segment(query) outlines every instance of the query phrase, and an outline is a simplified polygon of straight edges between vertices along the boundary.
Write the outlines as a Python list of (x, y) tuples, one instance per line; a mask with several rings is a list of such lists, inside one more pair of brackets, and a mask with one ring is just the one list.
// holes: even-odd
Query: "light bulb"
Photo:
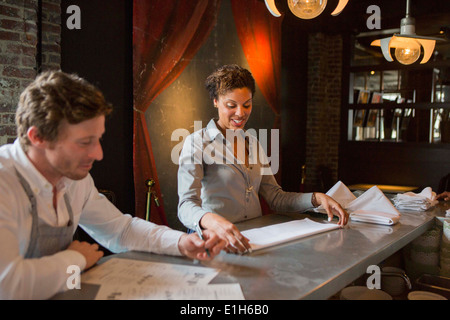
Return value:
[(293, 14), (302, 19), (312, 19), (316, 17), (321, 14), (324, 10), (327, 4), (327, 0), (288, 0), (289, 7)]
[(395, 50), (395, 56), (398, 61), (399, 62), (405, 65), (409, 65), (412, 64), (418, 60), (420, 56), (421, 52), (420, 44), (415, 40), (413, 39), (406, 39), (404, 40), (403, 40), (401, 45), (397, 46)]

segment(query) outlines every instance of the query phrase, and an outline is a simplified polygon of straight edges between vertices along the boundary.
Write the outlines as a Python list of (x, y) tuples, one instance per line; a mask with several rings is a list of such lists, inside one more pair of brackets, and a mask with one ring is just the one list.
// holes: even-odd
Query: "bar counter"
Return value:
[[(345, 228), (330, 231), (244, 255), (227, 254), (223, 252), (212, 261), (200, 263), (205, 266), (220, 269), (220, 272), (210, 283), (239, 283), (246, 300), (261, 300), (326, 299), (332, 296), (365, 273), (370, 265), (377, 265), (433, 226), (436, 218), (445, 216), (445, 207), (441, 204), (425, 212), (403, 212), (399, 223), (393, 226), (386, 226), (350, 221)], [(295, 214), (281, 213), (264, 216), (236, 224), (240, 230), (250, 229), (307, 217), (317, 221), (323, 221), (326, 216), (316, 213)], [(99, 264), (113, 257), (179, 264), (192, 265), (193, 261), (183, 257), (164, 256), (139, 252), (127, 252), (104, 257)], [(82, 283), (80, 290), (70, 290), (56, 295), (53, 299), (94, 299), (98, 290), (98, 286)]]

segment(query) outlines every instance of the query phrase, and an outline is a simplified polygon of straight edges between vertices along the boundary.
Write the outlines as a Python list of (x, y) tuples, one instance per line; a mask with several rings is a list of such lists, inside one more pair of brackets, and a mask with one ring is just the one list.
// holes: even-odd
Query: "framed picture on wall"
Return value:
[(377, 103), (382, 103), (382, 97), (383, 97), (381, 93), (377, 92), (373, 92), (371, 97), (371, 101), (370, 101), (372, 104)]
[(359, 93), (358, 99), (357, 103), (360, 104), (367, 104), (369, 101), (370, 91), (366, 90), (361, 90)]
[(364, 122), (366, 113), (366, 110), (364, 109), (357, 109), (359, 110), (354, 110), (354, 115), (355, 113), (353, 124), (354, 127), (362, 127), (364, 126)]
[(376, 126), (376, 122), (378, 114), (379, 109), (370, 109), (368, 113), (367, 121), (366, 126), (369, 127), (374, 127)]

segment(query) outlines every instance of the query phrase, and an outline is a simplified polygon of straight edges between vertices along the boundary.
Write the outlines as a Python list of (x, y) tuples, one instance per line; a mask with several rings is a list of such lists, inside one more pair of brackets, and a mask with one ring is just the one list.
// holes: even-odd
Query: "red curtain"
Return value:
[(251, 71), (259, 88), (276, 116), (276, 122), (275, 127), (279, 128), (281, 105), (281, 96), (280, 92), (281, 84), (281, 26), (283, 17), (277, 18), (271, 15), (263, 1), (257, 0), (231, 0), (233, 14), (238, 35), (245, 55)]
[[(275, 118), (274, 129), (280, 129), (281, 125), (281, 96), (280, 92), (281, 88), (281, 28), (283, 17), (275, 17), (271, 15), (263, 1), (257, 0), (231, 0), (234, 19), (239, 39), (251, 71), (260, 90), (271, 108), (275, 114)], [(262, 197), (260, 200), (263, 214), (269, 214), (271, 211), (268, 205)], [(274, 175), (279, 183), (281, 180), (281, 169)], [(281, 153), (278, 149), (280, 164), (281, 162)]]
[(146, 212), (146, 195), (148, 188), (145, 183), (147, 179), (152, 178), (156, 181), (154, 189), (160, 201), (160, 207), (156, 207), (152, 200), (151, 221), (160, 224), (167, 224), (162, 197), (149, 135), (146, 121), (145, 112), (153, 100), (179, 76), (208, 37), (216, 22), (221, 0), (202, 0), (194, 1), (172, 0), (134, 0), (133, 17), (133, 34), (134, 122), (134, 140), (133, 144), (134, 170), (134, 178), (136, 198), (136, 216), (144, 219)]

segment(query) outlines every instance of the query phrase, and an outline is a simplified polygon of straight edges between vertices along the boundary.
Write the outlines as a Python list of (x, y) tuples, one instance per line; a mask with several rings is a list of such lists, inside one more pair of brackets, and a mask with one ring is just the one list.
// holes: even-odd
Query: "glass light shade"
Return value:
[(418, 60), (420, 56), (421, 50), (419, 42), (413, 39), (405, 39), (403, 40), (401, 45), (397, 46), (395, 50), (395, 56), (397, 60), (401, 63), (405, 65), (409, 65), (417, 61)]
[(312, 19), (316, 17), (321, 14), (324, 10), (327, 4), (327, 0), (288, 0), (289, 7), (293, 14), (302, 19)]
[(278, 10), (275, 3), (275, 0), (265, 0), (265, 2), (266, 6), (271, 14), (276, 17), (280, 17), (281, 15), (281, 14)]

